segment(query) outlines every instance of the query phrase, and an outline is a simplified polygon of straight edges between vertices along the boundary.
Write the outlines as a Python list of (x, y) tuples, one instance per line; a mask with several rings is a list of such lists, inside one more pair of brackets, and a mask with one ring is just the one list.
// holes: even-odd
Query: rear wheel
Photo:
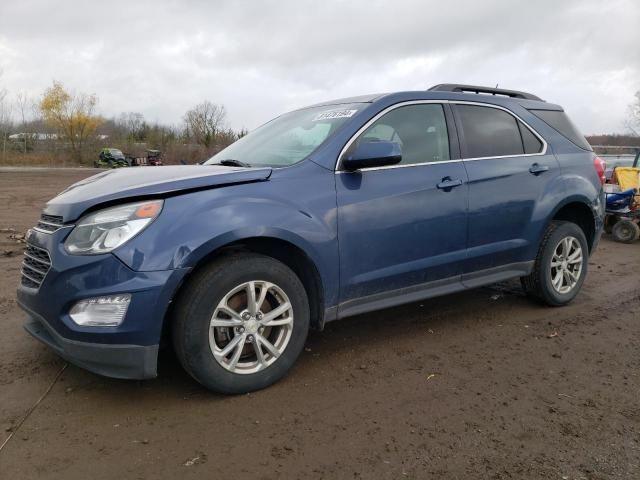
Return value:
[(588, 245), (582, 229), (572, 222), (555, 221), (550, 224), (541, 242), (532, 273), (521, 279), (522, 285), (526, 293), (532, 297), (550, 306), (558, 306), (565, 305), (572, 301), (580, 290), (587, 272), (588, 260)]
[(613, 226), (612, 233), (615, 240), (624, 243), (633, 243), (640, 238), (640, 228), (637, 224), (630, 220), (626, 219), (621, 219)]
[(220, 259), (203, 268), (184, 287), (176, 305), (173, 323), (173, 342), (178, 357), (185, 370), (206, 387), (217, 392), (231, 394), (243, 393), (267, 387), (281, 378), (287, 373), (301, 352), (309, 330), (309, 308), (306, 292), (298, 277), (287, 266), (272, 258), (255, 254), (239, 254)]

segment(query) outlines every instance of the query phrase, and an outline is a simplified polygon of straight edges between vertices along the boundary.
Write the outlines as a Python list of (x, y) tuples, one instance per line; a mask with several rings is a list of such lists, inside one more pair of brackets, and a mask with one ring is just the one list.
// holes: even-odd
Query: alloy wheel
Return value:
[(562, 239), (555, 248), (551, 261), (551, 278), (553, 287), (559, 294), (566, 294), (572, 291), (578, 283), (582, 274), (583, 262), (583, 252), (579, 241), (575, 237), (569, 236)]
[(219, 302), (210, 320), (209, 337), (210, 348), (216, 361), (225, 369), (235, 374), (252, 374), (264, 369), (276, 361), (287, 347), (293, 330), (294, 318), (292, 305), (283, 289), (271, 282), (256, 280), (240, 284), (227, 293)]

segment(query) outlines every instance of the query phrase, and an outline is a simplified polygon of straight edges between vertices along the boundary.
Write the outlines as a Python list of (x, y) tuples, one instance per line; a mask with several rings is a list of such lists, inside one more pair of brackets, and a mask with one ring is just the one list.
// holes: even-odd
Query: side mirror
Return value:
[(399, 163), (402, 158), (401, 147), (399, 143), (388, 141), (371, 141), (358, 143), (352, 151), (348, 153), (342, 160), (342, 165), (345, 170), (349, 171), (353, 171), (365, 168), (377, 167), (393, 165)]

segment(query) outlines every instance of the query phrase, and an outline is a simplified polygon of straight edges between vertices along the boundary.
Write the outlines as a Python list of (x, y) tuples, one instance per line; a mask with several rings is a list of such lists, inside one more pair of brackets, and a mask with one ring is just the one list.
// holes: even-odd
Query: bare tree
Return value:
[(16, 94), (16, 105), (18, 113), (20, 117), (21, 123), (21, 127), (23, 138), (23, 154), (24, 152), (26, 155), (28, 138), (30, 136), (26, 130), (27, 122), (27, 113), (30, 108), (30, 98), (26, 92), (23, 91)]
[(145, 125), (145, 120), (143, 114), (136, 112), (124, 112), (120, 114), (117, 122), (117, 126), (124, 131), (125, 135), (129, 141), (141, 141), (143, 136), (143, 132)]
[(640, 135), (640, 91), (635, 92), (635, 101), (628, 108), (628, 119), (626, 120), (625, 125), (628, 129), (632, 131), (635, 136)]
[[(4, 88), (0, 87), (0, 134), (2, 141), (2, 154), (4, 159), (6, 155), (6, 149), (7, 139), (13, 125), (12, 116), (12, 106), (8, 100), (8, 91)], [(2, 75), (2, 70), (0, 70), (0, 78)]]
[(184, 117), (185, 126), (188, 134), (199, 144), (203, 145), (207, 149), (216, 144), (217, 137), (222, 130), (226, 119), (226, 110), (224, 106), (219, 104), (215, 104), (209, 101), (206, 101), (197, 105), (187, 112)]

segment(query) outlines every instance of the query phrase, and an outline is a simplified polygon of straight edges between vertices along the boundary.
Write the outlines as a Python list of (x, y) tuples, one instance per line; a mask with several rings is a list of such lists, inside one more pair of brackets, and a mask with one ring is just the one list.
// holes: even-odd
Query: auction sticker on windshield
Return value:
[(331, 119), (348, 118), (352, 117), (358, 110), (331, 110), (329, 111), (321, 112), (314, 117), (311, 121), (329, 120)]

